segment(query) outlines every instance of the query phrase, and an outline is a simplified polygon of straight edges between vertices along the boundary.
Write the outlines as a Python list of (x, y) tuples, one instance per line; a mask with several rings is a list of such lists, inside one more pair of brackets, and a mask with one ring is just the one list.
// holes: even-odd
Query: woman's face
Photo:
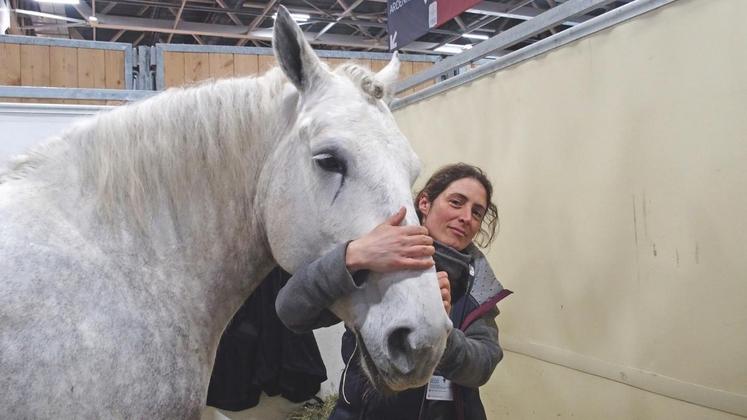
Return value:
[(429, 231), (430, 236), (436, 240), (461, 251), (469, 245), (480, 229), (481, 223), (487, 208), (487, 192), (480, 182), (473, 178), (461, 178), (453, 182), (431, 202), (428, 197), (422, 196), (418, 202), (419, 209), (423, 215), (423, 224)]

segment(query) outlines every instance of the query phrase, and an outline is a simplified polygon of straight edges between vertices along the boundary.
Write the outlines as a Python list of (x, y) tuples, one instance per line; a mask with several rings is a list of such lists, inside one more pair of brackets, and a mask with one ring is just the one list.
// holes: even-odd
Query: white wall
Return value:
[(74, 121), (92, 115), (101, 110), (111, 108), (104, 106), (70, 105), (54, 104), (32, 104), (0, 103), (0, 168), (4, 166), (10, 156), (22, 153), (31, 146), (51, 136), (58, 134)]
[(482, 393), (491, 418), (676, 419), (735, 418), (711, 407), (747, 416), (747, 123), (747, 27), (747, 0), (680, 0), (662, 8), (471, 83), (396, 111), (396, 118), (425, 164), (425, 177), (442, 164), (464, 160), (485, 168), (494, 181), (501, 218), (501, 232), (489, 253), (490, 261), (507, 287), (517, 292), (502, 302), (498, 321), (507, 355)]

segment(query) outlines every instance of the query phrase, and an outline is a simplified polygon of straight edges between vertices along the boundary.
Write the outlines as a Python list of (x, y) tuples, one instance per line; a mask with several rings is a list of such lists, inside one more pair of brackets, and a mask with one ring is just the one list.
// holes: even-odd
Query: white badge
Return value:
[(475, 271), (473, 266), (471, 263), (469, 266), (469, 272), (470, 276), (474, 276), (475, 275)]
[(441, 376), (433, 375), (430, 380), (427, 387), (426, 398), (429, 400), (450, 401), (454, 401), (453, 391), (451, 385), (451, 381)]

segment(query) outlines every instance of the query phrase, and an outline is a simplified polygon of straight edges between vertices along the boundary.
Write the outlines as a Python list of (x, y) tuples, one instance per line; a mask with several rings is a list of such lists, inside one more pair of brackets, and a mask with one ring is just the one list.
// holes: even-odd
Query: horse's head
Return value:
[[(400, 63), (395, 55), (389, 65), (376, 75), (356, 65), (344, 65), (332, 72), (319, 60), (285, 9), (281, 7), (275, 24), (273, 45), (280, 67), (290, 81), (283, 94), (288, 118), (279, 144), (266, 164), (262, 174), (265, 191), (259, 195), (259, 206), (272, 253), (279, 265), (291, 272), (301, 265), (312, 261), (339, 244), (365, 234), (403, 206), (407, 209), (406, 224), (418, 224), (412, 202), (411, 187), (419, 172), (419, 161), (407, 141), (398, 129), (386, 103)], [(423, 271), (406, 271), (387, 274), (371, 273), (354, 293), (336, 302), (330, 309), (356, 331), (365, 366), (374, 385), (381, 390), (399, 390), (424, 384), (432, 373), (442, 354), (451, 324), (443, 308), (434, 269)]]

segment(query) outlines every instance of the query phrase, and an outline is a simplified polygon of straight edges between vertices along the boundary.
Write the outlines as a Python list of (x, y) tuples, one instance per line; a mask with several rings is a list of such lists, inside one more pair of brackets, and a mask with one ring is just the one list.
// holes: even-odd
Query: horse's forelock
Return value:
[(387, 87), (375, 78), (375, 74), (365, 67), (352, 63), (346, 63), (336, 68), (335, 72), (339, 73), (347, 77), (364, 93), (372, 99), (377, 100), (382, 99), (385, 95)]

